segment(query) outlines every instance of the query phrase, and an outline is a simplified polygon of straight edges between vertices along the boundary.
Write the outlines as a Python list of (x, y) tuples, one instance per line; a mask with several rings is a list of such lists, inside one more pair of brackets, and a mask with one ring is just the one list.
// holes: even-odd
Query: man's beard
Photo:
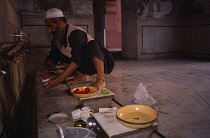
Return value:
[(65, 31), (65, 30), (58, 26), (57, 27), (55, 32), (52, 32), (52, 35), (53, 33), (55, 40), (56, 38), (56, 44), (58, 48), (61, 48), (63, 44), (66, 48), (67, 44), (66, 36)]

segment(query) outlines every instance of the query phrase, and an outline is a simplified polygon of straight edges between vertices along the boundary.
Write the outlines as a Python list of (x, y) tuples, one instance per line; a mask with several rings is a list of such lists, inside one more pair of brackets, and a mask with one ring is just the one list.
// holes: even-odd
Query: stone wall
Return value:
[[(92, 0), (37, 0), (38, 1), (30, 0), (15, 0), (16, 4), (20, 10), (21, 12), (21, 25), (23, 29), (30, 38), (30, 44), (28, 48), (29, 50), (27, 58), (27, 72), (32, 73), (36, 71), (36, 70), (40, 70), (43, 69), (44, 60), (48, 54), (50, 50), (51, 42), (53, 36), (47, 30), (45, 23), (45, 14), (47, 9), (56, 7), (61, 9), (67, 19), (68, 23), (79, 26), (83, 28), (93, 37), (94, 37), (94, 17), (92, 13), (93, 11), (91, 6)], [(73, 9), (71, 5), (80, 4), (83, 1), (83, 3), (79, 6), (83, 7), (87, 6), (89, 3), (89, 6), (85, 9), (81, 8), (83, 9), (75, 8)]]
[(138, 4), (137, 12), (137, 16), (140, 17), (160, 18), (171, 18), (188, 17), (196, 15), (210, 14), (210, 8), (209, 10), (210, 5), (210, 2), (207, 0), (137, 0), (137, 6)]
[(185, 37), (186, 42), (184, 47), (184, 51), (188, 53), (194, 53), (199, 55), (202, 54), (209, 55), (210, 53), (210, 41), (209, 37), (210, 33), (210, 16), (205, 16), (207, 17), (195, 17), (190, 19), (189, 22), (189, 27), (188, 25)]
[[(137, 5), (135, 15), (128, 11), (133, 10), (127, 4), (124, 12), (131, 16), (123, 15), (122, 13), (123, 19), (123, 32), (127, 32), (131, 30), (131, 27), (127, 26), (126, 25), (131, 18), (132, 15), (132, 22), (129, 22), (131, 26), (136, 26), (136, 33), (133, 29), (133, 36), (123, 33), (123, 37), (128, 39), (123, 39), (123, 47), (126, 47), (126, 49), (133, 49), (134, 43), (125, 45), (130, 37), (133, 42), (136, 38), (136, 51), (127, 51), (123, 52), (127, 58), (138, 59), (150, 58), (167, 57), (188, 56), (186, 55), (194, 56), (201, 55), (205, 57), (210, 54), (209, 45), (209, 38), (208, 40), (210, 20), (208, 19), (210, 15), (210, 1), (196, 0), (150, 0), (133, 0), (132, 2)], [(134, 21), (136, 18), (136, 22)], [(136, 57), (133, 56), (136, 55)]]
[(136, 16), (137, 4), (137, 0), (129, 0), (131, 1), (125, 0), (121, 0), (122, 18), (122, 56), (128, 58), (132, 59), (136, 59), (137, 57), (137, 20)]
[(137, 52), (138, 56), (137, 57), (138, 59), (153, 58), (165, 57), (178, 56), (178, 53), (183, 52), (185, 44), (186, 28), (183, 26), (188, 23), (184, 20), (164, 19), (144, 18), (138, 18), (137, 23)]
[[(0, 3), (0, 43), (8, 43), (20, 41), (18, 39), (14, 37), (14, 34), (18, 34), (20, 30), (20, 25), (19, 12), (15, 7), (14, 9), (14, 4), (9, 0), (1, 0)], [(6, 7), (8, 8), (5, 8)]]
[(17, 128), (18, 120), (20, 120), (20, 113), (24, 108), (22, 103), (23, 97), (22, 95), (25, 82), (25, 75), (26, 77), (25, 68), (25, 48), (27, 44), (25, 40), (25, 36), (23, 35), (24, 39), (20, 39), (20, 37), (16, 37), (13, 35), (18, 35), (22, 32), (21, 28), (21, 24), (20, 20), (19, 11), (15, 6), (12, 0), (1, 0), (0, 3), (0, 137), (6, 138), (10, 137), (14, 137), (18, 133)]
[(51, 8), (57, 8), (61, 9), (64, 13), (71, 14), (84, 14), (89, 15), (93, 14), (93, 0), (14, 0), (16, 5), (17, 5), (18, 9), (23, 12), (40, 13), (46, 13), (44, 12)]
[[(25, 32), (30, 36), (30, 48), (35, 47), (42, 47), (49, 46), (51, 45), (52, 35), (47, 30), (44, 19), (45, 19), (45, 15), (43, 14), (35, 14), (37, 15), (31, 14), (26, 14), (22, 16), (22, 27)], [(94, 37), (94, 19), (93, 15), (65, 15), (66, 19), (67, 17), (67, 22), (81, 27), (87, 31), (90, 35)]]
[(93, 37), (94, 37), (94, 26), (93, 5), (93, 0), (36, 0), (38, 1), (30, 0), (14, 0), (16, 4), (21, 12), (21, 18), (23, 30), (30, 36), (30, 47), (41, 47), (50, 46), (52, 38), (51, 34), (47, 32), (47, 29), (44, 22), (45, 16), (46, 11), (51, 8), (58, 8), (62, 10), (69, 23), (74, 24), (72, 25), (77, 25), (83, 28)]

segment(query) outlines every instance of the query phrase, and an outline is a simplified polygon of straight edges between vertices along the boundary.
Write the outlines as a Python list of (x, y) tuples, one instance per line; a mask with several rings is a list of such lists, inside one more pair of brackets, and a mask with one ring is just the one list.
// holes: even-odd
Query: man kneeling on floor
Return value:
[(43, 80), (49, 78), (49, 71), (53, 69), (54, 67), (59, 61), (64, 64), (67, 63), (68, 65), (66, 69), (57, 77), (52, 79), (49, 81), (44, 82), (44, 87), (48, 89), (49, 88), (55, 87), (71, 75), (76, 72), (76, 77), (70, 80), (69, 82), (83, 81), (87, 80), (87, 75), (92, 75), (97, 74), (96, 80), (91, 86), (99, 88), (104, 88), (106, 84), (105, 82), (104, 73), (109, 74), (111, 73), (114, 67), (114, 61), (112, 56), (110, 52), (106, 48), (96, 41), (88, 34), (85, 31), (85, 30), (77, 26), (71, 24), (67, 24), (67, 21), (63, 14), (61, 10), (56, 8), (51, 8), (46, 13), (45, 21), (48, 31), (48, 32), (52, 33), (54, 37), (52, 43), (51, 49), (48, 55), (45, 60), (44, 68), (41, 72)]

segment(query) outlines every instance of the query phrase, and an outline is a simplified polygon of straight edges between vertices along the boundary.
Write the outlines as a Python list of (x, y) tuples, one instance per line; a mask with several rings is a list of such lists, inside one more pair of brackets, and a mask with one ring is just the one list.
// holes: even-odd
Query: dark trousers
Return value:
[(95, 57), (104, 62), (104, 50), (105, 48), (101, 44), (94, 40), (92, 40), (88, 42), (87, 35), (84, 31), (78, 30), (73, 30), (68, 38), (70, 45), (72, 48), (72, 61), (79, 65), (78, 69), (77, 70), (82, 73), (89, 75), (93, 75), (96, 74), (96, 70), (92, 60)]

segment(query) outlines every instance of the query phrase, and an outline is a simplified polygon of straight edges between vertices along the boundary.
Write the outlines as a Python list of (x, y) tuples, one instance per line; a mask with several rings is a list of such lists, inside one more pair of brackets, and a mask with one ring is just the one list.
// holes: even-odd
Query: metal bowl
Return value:
[[(98, 93), (99, 89), (95, 87), (89, 86), (86, 86), (82, 87), (77, 87), (71, 90), (71, 93), (75, 96), (81, 98), (85, 98), (94, 96)], [(78, 89), (81, 91), (84, 91), (86, 89), (84, 88), (88, 88), (86, 87), (90, 88), (90, 93), (84, 94), (82, 94), (74, 93), (75, 90)]]
[(121, 107), (121, 108), (117, 110), (116, 114), (117, 118), (121, 124), (127, 127), (134, 128), (143, 128), (150, 127), (155, 121), (158, 117), (158, 112), (154, 109), (148, 106), (144, 105), (126, 105), (128, 106)]
[(100, 132), (100, 129), (96, 122), (96, 121), (93, 117), (89, 117), (91, 118), (88, 118), (86, 124), (87, 124), (87, 128), (93, 131), (97, 134), (101, 133)]
[(79, 127), (86, 128), (86, 123), (82, 120), (78, 120), (74, 123), (74, 127)]
[(56, 127), (59, 133), (60, 138), (65, 138), (63, 137), (68, 138), (96, 138), (97, 134), (93, 131), (86, 128), (76, 127), (66, 127), (66, 132), (64, 136), (64, 133), (60, 125), (56, 124)]

